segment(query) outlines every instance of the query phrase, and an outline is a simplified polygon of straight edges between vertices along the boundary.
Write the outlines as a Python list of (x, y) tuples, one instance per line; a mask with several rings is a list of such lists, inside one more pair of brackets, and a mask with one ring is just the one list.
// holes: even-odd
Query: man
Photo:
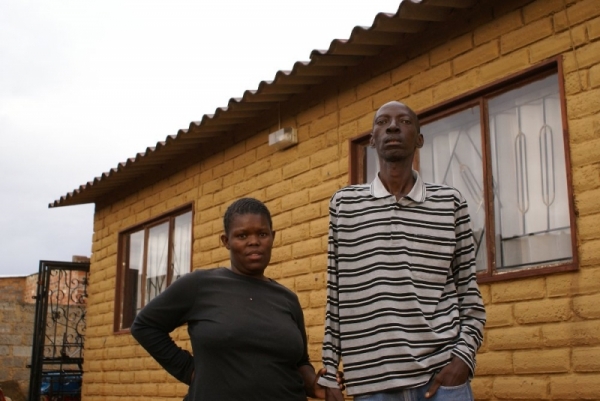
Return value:
[(472, 396), (469, 382), (475, 370), (475, 355), (482, 342), (485, 312), (475, 275), (474, 248), (467, 205), (463, 197), (456, 189), (441, 185), (423, 183), (418, 173), (412, 169), (415, 153), (424, 143), (416, 114), (401, 102), (391, 102), (382, 106), (375, 114), (370, 144), (377, 151), (380, 172), (371, 184), (349, 186), (336, 192), (331, 199), (328, 262), (328, 292), (325, 335), (323, 345), (323, 362), (328, 372), (319, 382), (328, 387), (326, 400), (343, 400), (334, 377), (342, 356), (347, 392), (358, 401), (451, 400), (470, 400)]

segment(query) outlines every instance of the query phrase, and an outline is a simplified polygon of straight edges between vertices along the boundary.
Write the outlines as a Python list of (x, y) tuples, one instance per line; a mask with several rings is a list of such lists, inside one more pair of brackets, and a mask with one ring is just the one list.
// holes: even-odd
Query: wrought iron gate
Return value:
[(83, 371), (83, 349), (86, 325), (86, 306), (89, 263), (45, 261), (40, 261), (37, 290), (32, 351), (29, 396), (30, 401), (46, 400), (50, 401), (75, 401), (81, 399), (81, 382)]

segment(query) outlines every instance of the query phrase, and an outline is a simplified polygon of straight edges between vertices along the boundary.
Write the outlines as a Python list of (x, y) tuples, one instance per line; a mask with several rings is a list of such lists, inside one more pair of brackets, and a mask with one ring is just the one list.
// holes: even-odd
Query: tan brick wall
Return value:
[(29, 282), (35, 283), (37, 279), (37, 274), (29, 277), (0, 277), (0, 382), (11, 381), (16, 381), (25, 395), (29, 387), (30, 369), (26, 367), (31, 361), (35, 305), (26, 289)]
[[(278, 153), (268, 145), (268, 129), (206, 160), (108, 207), (97, 210), (95, 218), (83, 395), (87, 401), (111, 399), (178, 399), (186, 389), (164, 373), (128, 334), (115, 335), (112, 331), (117, 255), (118, 232), (192, 201), (195, 209), (194, 226), (193, 267), (202, 268), (228, 264), (228, 252), (218, 244), (223, 212), (232, 199), (251, 195), (265, 201), (273, 214), (277, 238), (268, 274), (297, 293), (305, 311), (311, 359), (319, 366), (325, 296), (325, 260), (328, 199), (334, 191), (348, 183), (348, 139), (369, 130), (373, 111), (385, 101), (399, 98), (417, 110), (425, 109), (521, 71), (548, 57), (563, 56), (573, 181), (577, 213), (580, 271), (483, 285), (481, 289), (490, 315), (473, 385), (477, 400), (513, 400), (600, 399), (600, 307), (600, 236), (597, 223), (600, 218), (600, 74), (600, 8), (597, 0), (536, 0), (516, 9), (506, 5), (495, 19), (432, 50), (356, 86), (339, 89), (338, 93), (292, 116), (281, 116), (284, 121), (298, 127), (299, 145)], [(174, 333), (180, 344), (190, 348), (184, 329)]]

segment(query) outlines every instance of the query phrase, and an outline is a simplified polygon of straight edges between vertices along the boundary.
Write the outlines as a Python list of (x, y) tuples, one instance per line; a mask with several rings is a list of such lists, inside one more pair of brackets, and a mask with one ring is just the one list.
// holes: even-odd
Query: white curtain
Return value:
[(167, 279), (168, 257), (169, 229), (169, 222), (165, 222), (159, 225), (151, 227), (148, 234), (148, 246), (146, 272), (146, 304), (163, 291), (167, 287), (166, 277)]
[(172, 250), (173, 280), (177, 279), (182, 275), (190, 271), (191, 260), (192, 214), (191, 211), (175, 217), (173, 248)]

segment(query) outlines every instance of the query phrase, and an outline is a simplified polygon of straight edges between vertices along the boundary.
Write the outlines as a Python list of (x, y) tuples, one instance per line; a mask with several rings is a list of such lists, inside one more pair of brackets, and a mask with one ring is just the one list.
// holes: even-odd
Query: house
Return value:
[[(91, 261), (83, 392), (85, 400), (161, 398), (181, 397), (186, 388), (165, 374), (127, 332), (136, 311), (180, 274), (196, 269), (228, 264), (228, 253), (219, 243), (224, 210), (236, 197), (251, 196), (263, 200), (273, 213), (275, 229), (279, 232), (268, 274), (297, 293), (304, 309), (312, 360), (319, 366), (324, 317), (328, 202), (334, 191), (348, 184), (368, 180), (377, 169), (367, 143), (375, 109), (389, 100), (402, 100), (419, 114), (426, 143), (417, 164), (425, 179), (457, 186), (468, 200), (477, 244), (479, 282), (488, 313), (484, 344), (479, 353), (474, 389), (477, 400), (600, 399), (600, 195), (600, 8), (597, 0), (406, 0), (394, 15), (378, 14), (369, 28), (355, 27), (347, 41), (334, 40), (327, 51), (312, 51), (309, 62), (297, 62), (290, 72), (279, 71), (272, 82), (261, 82), (257, 91), (249, 91), (167, 139), (52, 203), (50, 208), (95, 202), (93, 253)], [(298, 144), (282, 150), (269, 145), (269, 134), (285, 128), (295, 129)], [(190, 347), (184, 329), (174, 333), (181, 346)]]

